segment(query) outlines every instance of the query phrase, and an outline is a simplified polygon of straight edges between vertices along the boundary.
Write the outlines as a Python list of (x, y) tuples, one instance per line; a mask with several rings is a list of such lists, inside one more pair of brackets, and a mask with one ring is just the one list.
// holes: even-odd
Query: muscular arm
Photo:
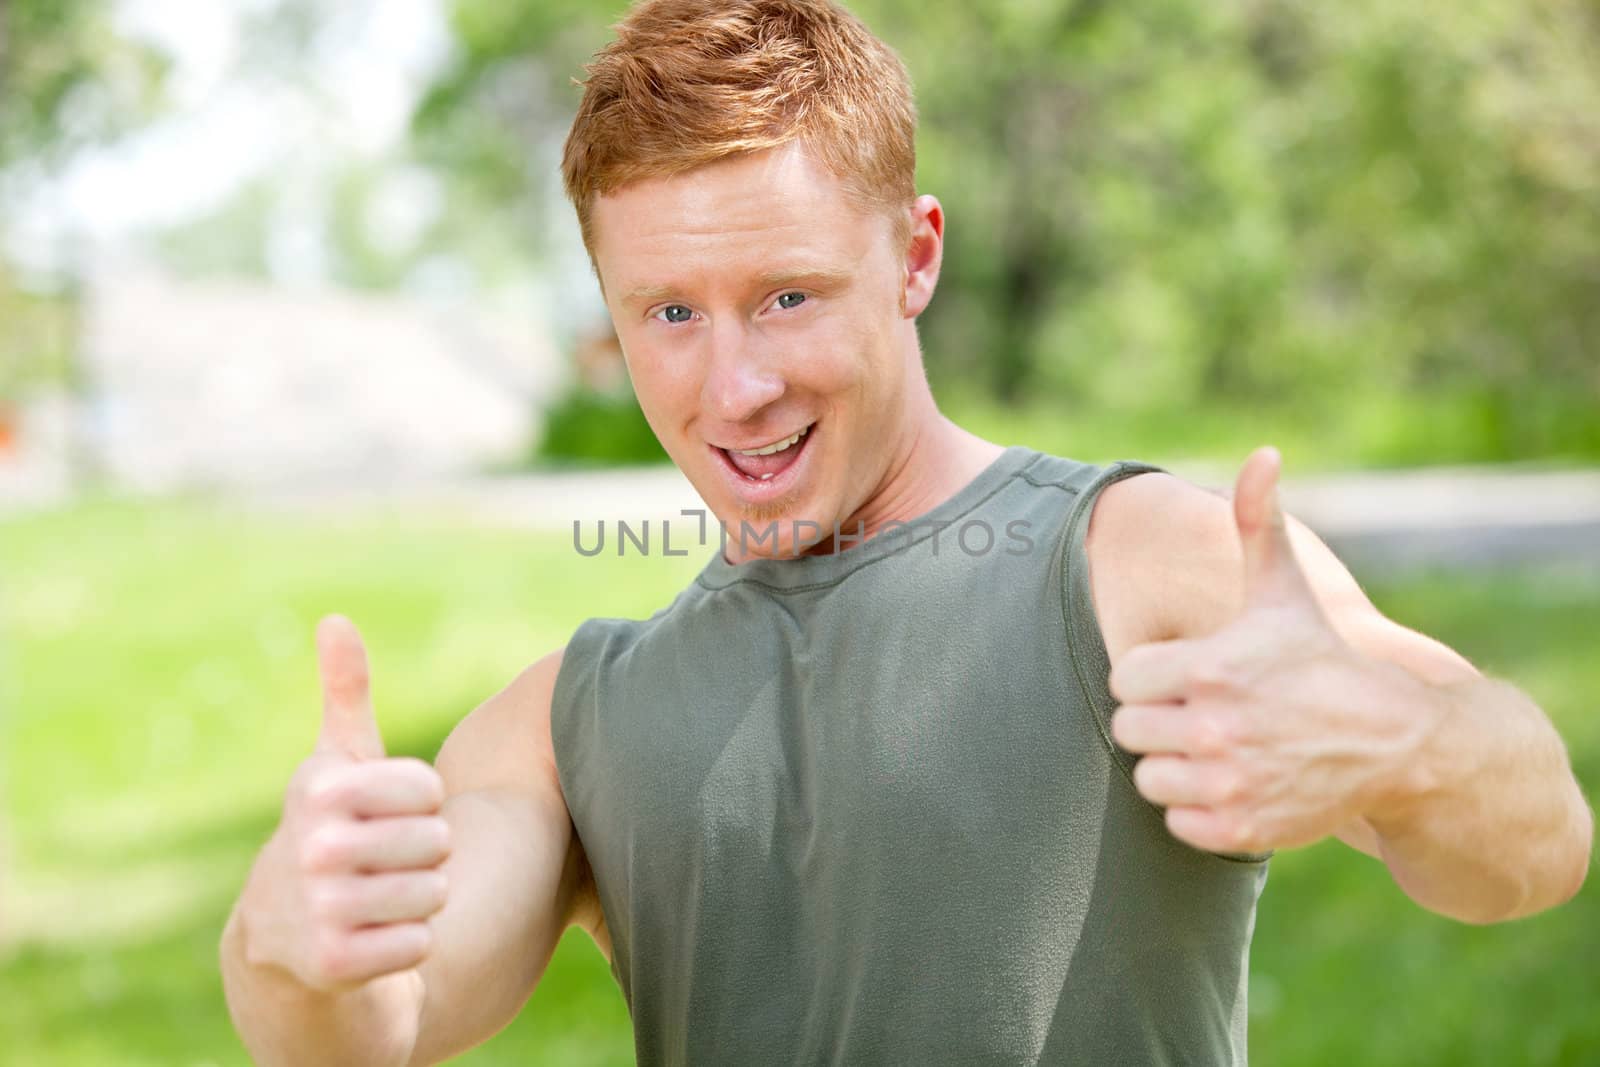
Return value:
[[(1437, 701), (1440, 721), (1417, 752), (1414, 772), (1388, 803), (1377, 805), (1336, 834), (1345, 843), (1383, 861), (1397, 884), (1417, 903), (1446, 915), (1475, 923), (1516, 919), (1559, 905), (1575, 895), (1586, 877), (1593, 836), (1593, 815), (1574, 776), (1562, 738), (1536, 703), (1509, 682), (1484, 676), (1461, 656), (1437, 641), (1385, 618), (1364, 598), (1330, 606), (1330, 620), (1351, 647), (1379, 661), (1396, 665), (1421, 682), (1418, 701)], [(1308, 529), (1292, 520), (1297, 551), (1317, 589), (1356, 584), (1326, 546)]]
[[(325, 687), (331, 695), (318, 748), (291, 780), (283, 822), (258, 858), (222, 937), (220, 962), (231, 1015), (253, 1057), (262, 1064), (429, 1064), (484, 1040), (508, 1022), (535, 987), (565, 926), (581, 922), (606, 946), (583, 857), (556, 776), (550, 733), (550, 700), (561, 653), (543, 658), (465, 718), (448, 739), (434, 768), (415, 760), (386, 760), (366, 696), (366, 662), (351, 628), (341, 640), (343, 645), (324, 656)], [(424, 908), (397, 889), (392, 879), (407, 878), (413, 888), (444, 886), (443, 902)], [(351, 819), (343, 810), (353, 804), (369, 813), (391, 808), (438, 815), (436, 819)], [(373, 925), (354, 924), (344, 911), (359, 904)], [(436, 858), (435, 830), (448, 833), (447, 854)], [(390, 923), (370, 915), (394, 910), (392, 917), (420, 920)]]
[[(1488, 922), (1528, 915), (1571, 898), (1585, 877), (1592, 834), (1592, 816), (1574, 779), (1561, 740), (1542, 712), (1514, 687), (1484, 677), (1454, 650), (1383, 617), (1328, 548), (1302, 523), (1286, 520), (1294, 555), (1330, 626), (1368, 665), (1369, 685), (1340, 697), (1355, 702), (1381, 692), (1386, 700), (1400, 695), (1391, 715), (1430, 723), (1377, 800), (1333, 831), (1342, 841), (1383, 861), (1401, 888), (1419, 904), (1463, 921)], [(1112, 651), (1114, 661), (1141, 642), (1205, 638), (1237, 619), (1244, 607), (1243, 557), (1232, 508), (1227, 500), (1166, 475), (1143, 475), (1109, 487), (1091, 525), (1091, 568), (1101, 567), (1121, 647)]]
[(452, 887), (447, 905), (433, 920), (436, 949), (419, 969), (423, 991), (417, 1041), (410, 1064), (434, 1064), (487, 1039), (509, 1023), (536, 987), (565, 928), (581, 924), (608, 950), (581, 846), (573, 830), (557, 777), (550, 731), (550, 702), (562, 653), (556, 652), (532, 665), (506, 688), (467, 716), (448, 737), (436, 764), (446, 784), (445, 816), (452, 826), (453, 850), (445, 869)]

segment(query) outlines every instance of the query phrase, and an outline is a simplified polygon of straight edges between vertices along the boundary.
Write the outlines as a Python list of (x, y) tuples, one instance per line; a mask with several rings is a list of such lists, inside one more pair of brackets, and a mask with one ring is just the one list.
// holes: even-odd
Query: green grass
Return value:
[[(215, 964), (217, 934), (253, 854), (274, 826), (285, 780), (313, 742), (320, 715), (311, 634), (316, 618), (333, 610), (351, 615), (369, 640), (377, 710), (393, 751), (431, 756), (454, 722), (592, 614), (644, 615), (667, 601), (698, 565), (697, 558), (578, 559), (565, 537), (470, 529), (452, 522), (346, 521), (233, 514), (198, 503), (152, 506), (107, 502), (0, 524), (0, 684), (8, 868), (0, 879), (0, 1059), (37, 1066), (244, 1064), (226, 1015)], [(1600, 923), (1593, 886), (1557, 912), (1502, 926), (1476, 929), (1435, 917), (1408, 903), (1376, 862), (1331, 842), (1277, 856), (1262, 904), (1253, 959), (1252, 1052), (1258, 1064), (1581, 1063), (1599, 1060)], [(1372, 590), (1394, 617), (1452, 642), (1487, 669), (1519, 680), (1559, 721), (1586, 783), (1600, 780), (1596, 584), (1527, 572), (1497, 577), (1437, 576)], [(632, 1062), (626, 1009), (602, 958), (583, 934), (568, 934), (541, 988), (508, 1030), (457, 1062), (478, 1065), (600, 1065)]]
[[(1180, 410), (1164, 407), (1123, 409), (1042, 391), (1027, 403), (1012, 408), (955, 387), (937, 390), (942, 410), (962, 426), (986, 439), (1094, 462), (1135, 459), (1179, 465), (1197, 463), (1235, 469), (1257, 445), (1274, 444), (1283, 452), (1290, 477), (1316, 472), (1448, 465), (1522, 463), (1539, 467), (1593, 466), (1600, 458), (1600, 411), (1587, 395), (1553, 395), (1546, 390), (1508, 396), (1495, 393), (1395, 393), (1376, 389), (1252, 404), (1239, 400), (1189, 405)], [(668, 461), (631, 395), (609, 396), (575, 393), (550, 410), (544, 437), (523, 466), (556, 467), (664, 463)]]
[[(215, 965), (217, 935), (251, 858), (276, 822), (284, 782), (314, 741), (320, 712), (311, 634), (317, 617), (338, 610), (357, 620), (369, 644), (376, 706), (392, 752), (432, 756), (452, 724), (592, 614), (646, 614), (684, 584), (685, 560), (658, 557), (601, 563), (578, 558), (564, 539), (434, 525), (295, 521), (230, 515), (201, 506), (100, 505), (0, 526), (6, 691), (5, 776), (11, 859), (0, 910), (13, 946), (0, 969), (0, 1043), (6, 1063), (60, 1065), (247, 1063), (226, 1017)], [(546, 982), (514, 1026), (460, 1063), (594, 1065), (632, 1062), (625, 1007), (603, 959), (584, 934), (564, 940)]]
[(1071, 397), (1011, 409), (952, 390), (940, 405), (956, 422), (984, 438), (1095, 462), (1126, 458), (1172, 462), (1200, 461), (1236, 468), (1250, 451), (1262, 444), (1278, 445), (1291, 475), (1320, 471), (1528, 461), (1543, 466), (1593, 465), (1600, 456), (1600, 417), (1590, 397), (1535, 394), (1510, 398), (1483, 395), (1363, 393), (1252, 405), (1238, 402), (1195, 404), (1184, 409), (1116, 410), (1100, 405), (1074, 403)]
[[(1473, 928), (1418, 909), (1393, 885), (1381, 864), (1329, 842), (1275, 856), (1261, 905), (1252, 956), (1251, 1055), (1260, 1064), (1326, 1064), (1572, 1065), (1600, 1063), (1600, 972), (1593, 964), (1600, 955), (1600, 886), (1592, 875), (1577, 898), (1560, 908), (1510, 923)], [(1600, 716), (1595, 715), (1600, 680), (1600, 586), (1592, 576), (1528, 572), (1513, 576), (1436, 575), (1368, 589), (1385, 614), (1451, 643), (1489, 673), (1514, 680), (1541, 703), (1561, 730), (1588, 796), (1600, 778)]]

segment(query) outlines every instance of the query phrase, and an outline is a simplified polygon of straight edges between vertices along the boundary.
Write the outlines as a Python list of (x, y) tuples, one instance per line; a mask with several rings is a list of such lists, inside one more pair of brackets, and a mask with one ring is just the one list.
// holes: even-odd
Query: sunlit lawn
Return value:
[[(274, 824), (283, 783), (316, 734), (319, 709), (310, 633), (319, 615), (341, 610), (368, 636), (378, 714), (394, 751), (431, 756), (453, 723), (591, 614), (644, 615), (667, 602), (698, 565), (697, 559), (579, 559), (565, 537), (467, 529), (442, 516), (431, 522), (247, 516), (202, 506), (102, 504), (0, 525), (0, 668), (9, 861), (0, 889), (0, 913), (11, 947), (0, 951), (0, 1062), (33, 1065), (197, 1065), (247, 1062), (226, 1018), (215, 966), (217, 933), (253, 853)], [(1471, 929), (1425, 913), (1404, 899), (1377, 862), (1331, 843), (1277, 856), (1259, 916), (1252, 976), (1252, 1059), (1259, 1064), (1600, 1063), (1600, 925), (1595, 884), (1560, 912), (1498, 927)], [(1373, 588), (1379, 603), (1400, 620), (1451, 641), (1486, 668), (1519, 680), (1558, 718), (1588, 784), (1600, 780), (1600, 587), (1593, 581), (1532, 574), (1491, 578), (1450, 576)], [(458, 1063), (583, 1065), (632, 1062), (626, 1009), (603, 960), (584, 934), (570, 934), (531, 1004), (509, 1029)]]
[(1043, 390), (1057, 399), (1010, 408), (948, 388), (940, 392), (942, 407), (963, 426), (991, 440), (1023, 441), (1045, 452), (1091, 460), (1162, 457), (1167, 463), (1197, 461), (1233, 471), (1255, 446), (1271, 443), (1282, 449), (1288, 478), (1312, 472), (1444, 464), (1496, 463), (1511, 457), (1537, 457), (1537, 467), (1592, 466), (1600, 456), (1600, 423), (1589, 396), (1525, 395), (1509, 411), (1498, 400), (1448, 395), (1401, 395), (1373, 388), (1311, 399), (1311, 391), (1298, 403), (1210, 403), (1181, 410), (1122, 408), (1074, 402), (1070, 391)]

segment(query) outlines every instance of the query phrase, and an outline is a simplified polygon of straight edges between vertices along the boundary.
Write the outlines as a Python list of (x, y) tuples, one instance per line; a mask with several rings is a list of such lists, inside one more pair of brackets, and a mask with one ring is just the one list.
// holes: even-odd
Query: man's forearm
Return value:
[(1382, 856), (1395, 880), (1414, 901), (1441, 914), (1469, 923), (1490, 923), (1528, 915), (1564, 902), (1577, 892), (1588, 870), (1594, 817), (1571, 771), (1564, 744), (1541, 710), (1514, 686), (1481, 677), (1468, 682), (1435, 688), (1445, 710), (1395, 788), (1365, 816), (1379, 837)]
[(253, 1059), (260, 1067), (336, 1065), (371, 1065), (375, 1067), (405, 1067), (415, 1044), (423, 990), (416, 970), (390, 974), (343, 993), (325, 993), (307, 988), (282, 969), (251, 960), (248, 942), (249, 886), (227, 921), (220, 944), (221, 973), (228, 1007), (236, 1028)]

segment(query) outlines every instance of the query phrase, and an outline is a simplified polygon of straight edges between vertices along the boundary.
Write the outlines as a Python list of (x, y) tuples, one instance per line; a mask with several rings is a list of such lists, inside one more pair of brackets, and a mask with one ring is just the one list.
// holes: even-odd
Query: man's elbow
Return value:
[(1557, 907), (1573, 899), (1581, 889), (1586, 880), (1591, 863), (1594, 832), (1594, 814), (1580, 794), (1575, 804), (1574, 829), (1562, 844), (1557, 858), (1549, 864), (1549, 876), (1539, 884), (1530, 886), (1521, 903), (1509, 913), (1490, 922), (1525, 918)]
[(1576, 820), (1578, 824), (1571, 847), (1567, 851), (1567, 876), (1559, 895), (1548, 905), (1553, 907), (1567, 902), (1574, 898), (1581, 889), (1587, 877), (1591, 865), (1594, 834), (1594, 812), (1580, 793), (1577, 798), (1576, 805), (1579, 814)]

